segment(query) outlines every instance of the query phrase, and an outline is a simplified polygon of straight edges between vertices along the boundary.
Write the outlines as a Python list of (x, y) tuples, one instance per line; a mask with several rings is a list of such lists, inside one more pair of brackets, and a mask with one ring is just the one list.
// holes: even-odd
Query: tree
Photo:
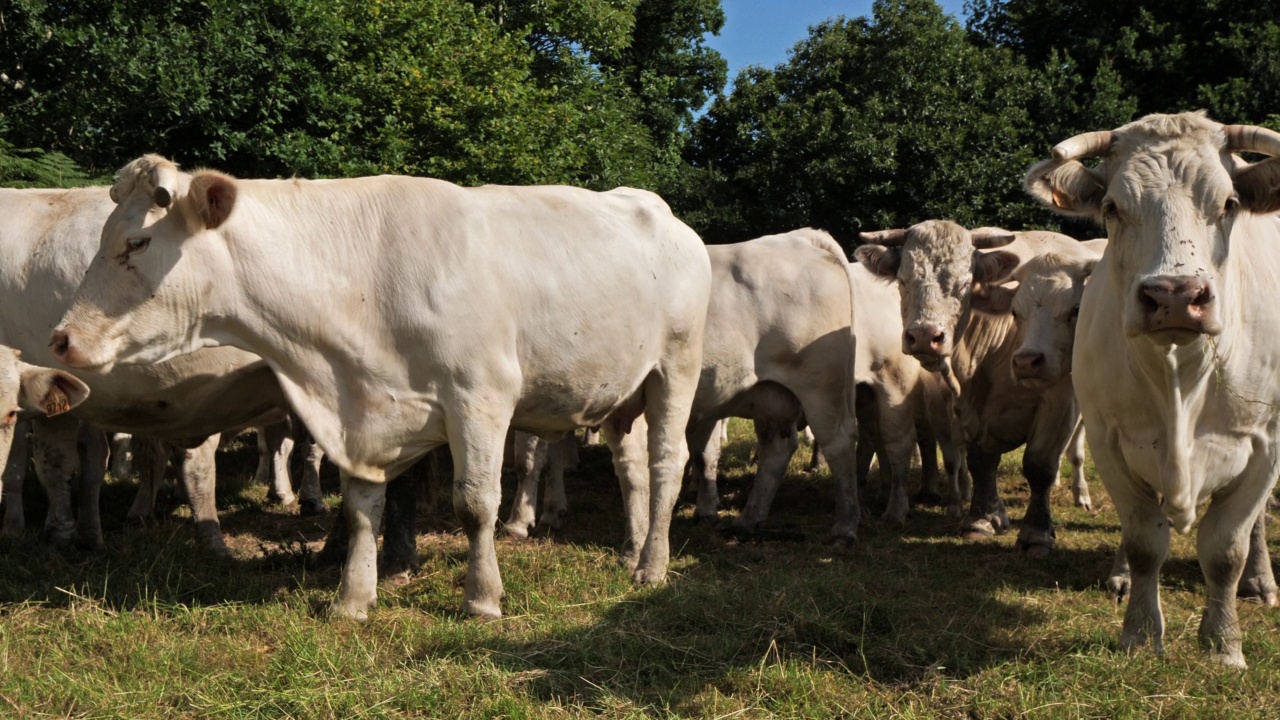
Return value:
[(654, 142), (640, 118), (642, 103), (627, 86), (568, 47), (555, 75), (539, 75), (540, 55), (529, 45), (463, 0), (264, 0), (252, 4), (225, 0), (115, 0), (111, 2), (12, 0), (0, 38), (0, 71), (13, 82), (0, 86), (0, 122), (12, 143), (60, 150), (100, 174), (143, 152), (161, 152), (189, 165), (205, 164), (243, 175), (348, 175), (389, 172), (431, 175), (466, 183), (570, 183), (601, 187), (623, 184), (653, 185), (659, 173), (651, 165)]
[(1072, 66), (1081, 77), (1095, 84), (1102, 74), (1131, 102), (1134, 115), (1205, 108), (1217, 120), (1228, 122), (1263, 122), (1280, 107), (1280, 4), (1269, 0), (1167, 0), (1158, 4), (1136, 0), (970, 0), (970, 29), (986, 44), (1014, 49), (1034, 67)]
[(904, 225), (931, 217), (951, 218), (969, 225), (1007, 224), (1018, 228), (1045, 216), (1024, 197), (1019, 185), (1024, 171), (1041, 153), (1033, 148), (1034, 130), (1028, 110), (1038, 96), (1037, 79), (1010, 50), (973, 46), (966, 31), (930, 0), (877, 0), (871, 18), (828, 20), (810, 29), (810, 36), (795, 47), (786, 63), (774, 69), (749, 68), (738, 75), (732, 95), (717, 99), (695, 129), (688, 158), (704, 175), (706, 192), (678, 198), (679, 206), (709, 241), (732, 241), (811, 224), (828, 229), (846, 242), (858, 230)]
[(103, 180), (91, 177), (71, 159), (60, 153), (30, 148), (20, 149), (0, 138), (0, 187), (78, 187), (94, 184)]

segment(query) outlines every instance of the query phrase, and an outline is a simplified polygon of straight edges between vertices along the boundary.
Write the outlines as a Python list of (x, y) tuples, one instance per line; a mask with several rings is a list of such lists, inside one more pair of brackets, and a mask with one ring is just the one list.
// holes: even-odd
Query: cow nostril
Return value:
[(940, 345), (945, 343), (946, 337), (946, 332), (939, 332), (934, 335), (931, 342), (936, 345)]
[(1213, 301), (1213, 296), (1210, 288), (1207, 286), (1202, 286), (1198, 293), (1194, 296), (1190, 302), (1190, 305), (1200, 307), (1208, 306)]
[(69, 336), (65, 331), (59, 330), (55, 330), (52, 334), (49, 346), (55, 355), (60, 357), (66, 353), (69, 347)]

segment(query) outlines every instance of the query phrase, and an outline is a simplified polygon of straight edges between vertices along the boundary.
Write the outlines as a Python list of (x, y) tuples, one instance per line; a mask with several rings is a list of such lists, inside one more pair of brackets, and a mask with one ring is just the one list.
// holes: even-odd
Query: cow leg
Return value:
[(127, 433), (112, 433), (109, 440), (110, 450), (110, 473), (116, 480), (126, 478), (133, 474), (132, 453), (132, 436)]
[(571, 433), (563, 440), (564, 458), (563, 456), (564, 470), (567, 472), (575, 472), (579, 470), (580, 466), (580, 446), (577, 440), (576, 433)]
[(695, 350), (673, 359), (660, 370), (650, 374), (644, 383), (645, 415), (648, 427), (649, 495), (649, 523), (647, 537), (636, 569), (632, 575), (634, 581), (643, 584), (664, 583), (670, 558), (669, 529), (680, 487), (681, 476), (689, 457), (685, 431), (701, 368), (701, 353)]
[(20, 537), (25, 530), (25, 515), (22, 496), (30, 452), (30, 442), (31, 422), (22, 420), (15, 427), (9, 458), (0, 480), (3, 484), (2, 494), (5, 509), (3, 531), (5, 536), (11, 538)]
[(537, 499), (541, 474), (547, 459), (547, 443), (534, 435), (521, 432), (514, 432), (514, 460), (516, 472), (516, 493), (504, 529), (505, 533), (513, 538), (524, 539), (528, 537), (536, 522)]
[(858, 527), (861, 515), (860, 507), (855, 442), (857, 435), (856, 420), (848, 415), (843, 406), (836, 408), (820, 404), (816, 398), (806, 398), (802, 401), (817, 443), (825, 449), (825, 457), (836, 485), (835, 510), (832, 532), (833, 541), (843, 547), (850, 547), (856, 544)]
[(546, 486), (543, 496), (542, 511), (538, 521), (538, 526), (545, 529), (561, 530), (564, 516), (568, 513), (567, 499), (564, 488), (564, 476), (568, 461), (577, 446), (576, 439), (570, 435), (549, 445), (547, 451), (547, 461), (544, 471)]
[(721, 442), (720, 426), (727, 420), (690, 422), (686, 434), (688, 446), (692, 455), (690, 462), (690, 477), (696, 485), (697, 498), (696, 517), (703, 520), (713, 520), (718, 517), (719, 507), (718, 484), (718, 465), (722, 447)]
[(1249, 553), (1245, 563), (1245, 568), (1237, 587), (1237, 596), (1241, 599), (1258, 602), (1271, 607), (1277, 605), (1277, 587), (1274, 577), (1266, 541), (1267, 510), (1265, 506), (1255, 520), (1249, 539)]
[(1056, 388), (1046, 395), (1034, 419), (1024, 453), (1023, 471), (1030, 488), (1030, 497), (1018, 536), (1017, 547), (1033, 557), (1043, 557), (1051, 551), (1056, 539), (1052, 521), (1051, 492), (1057, 480), (1063, 454), (1080, 421), (1072, 390), (1068, 387)]
[(772, 503), (798, 444), (795, 422), (791, 417), (780, 421), (775, 419), (755, 420), (753, 424), (758, 441), (757, 472), (746, 503), (740, 515), (734, 520), (733, 527), (736, 532), (743, 534), (754, 533), (766, 520)]
[[(1251, 535), (1261, 531), (1260, 514), (1264, 512), (1270, 489), (1274, 481), (1273, 467), (1263, 453), (1256, 453), (1240, 478), (1234, 492), (1222, 494), (1211, 501), (1200, 523), (1197, 535), (1197, 554), (1206, 582), (1206, 600), (1198, 635), (1201, 648), (1216, 662), (1242, 668), (1246, 666), (1241, 649), (1241, 633), (1236, 610), (1236, 594), (1250, 554)], [(1274, 598), (1274, 581), (1266, 577), (1270, 582)]]
[(970, 444), (967, 451), (968, 467), (972, 477), (973, 493), (969, 513), (962, 522), (961, 533), (965, 539), (973, 540), (991, 536), (1008, 528), (1009, 523), (1006, 511), (998, 492), (997, 475), (1001, 453), (986, 451), (974, 444)]
[[(463, 607), (466, 615), (481, 617), (500, 617), (504, 593), (496, 556), (495, 533), (501, 494), (500, 476), (506, 432), (506, 424), (511, 415), (509, 411), (494, 413), (490, 420), (475, 416), (464, 416), (449, 425), (449, 444), (454, 463), (453, 501), (454, 509), (468, 538), (468, 559)], [(496, 404), (481, 400), (467, 405), (483, 407)]]
[(1075, 506), (1091, 512), (1093, 508), (1088, 485), (1084, 474), (1085, 451), (1085, 435), (1083, 422), (1079, 422), (1074, 431), (1067, 448), (1067, 458), (1072, 469), (1072, 488)]
[(46, 492), (49, 504), (44, 531), (45, 538), (55, 545), (68, 545), (75, 535), (76, 525), (72, 508), (72, 476), (76, 473), (78, 421), (67, 415), (51, 417), (37, 417), (32, 420), (33, 435), (32, 446), (37, 476)]
[(300, 420), (295, 416), (290, 419), (295, 448), (301, 446), (306, 450), (303, 460), (299, 496), (299, 515), (304, 516), (324, 515), (327, 511), (320, 482), (320, 467), (324, 454)]
[(258, 452), (258, 461), (253, 480), (254, 484), (268, 485), (269, 490), (268, 499), (270, 503), (275, 501), (271, 494), (274, 489), (271, 485), (271, 479), (272, 465), (271, 458), (273, 454), (267, 435), (265, 427), (254, 427)]
[(100, 493), (107, 467), (109, 447), (106, 435), (102, 430), (90, 427), (87, 423), (81, 423), (77, 439), (77, 450), (81, 474), (79, 494), (77, 529), (77, 545), (86, 549), (98, 549), (104, 544), (100, 514)]
[(1169, 538), (1169, 524), (1153, 497), (1148, 497), (1119, 500), (1112, 494), (1121, 518), (1124, 553), (1130, 569), (1130, 595), (1122, 627), (1121, 646), (1130, 651), (1145, 644), (1149, 638), (1156, 653), (1163, 651), (1163, 618), (1159, 595), (1159, 571), (1168, 554)]
[(937, 459), (937, 440), (931, 428), (924, 422), (916, 422), (917, 442), (921, 460), (921, 488), (915, 499), (916, 504), (931, 506), (937, 506), (942, 504), (943, 500), (940, 490), (941, 480)]
[(368, 611), (377, 604), (377, 537), (385, 506), (386, 484), (351, 477), (343, 470), (340, 475), (343, 504), (348, 531), (347, 557), (343, 567), (337, 596), (329, 611), (330, 617), (341, 617), (362, 621), (367, 619)]
[(215, 433), (197, 447), (183, 450), (180, 475), (192, 513), (198, 542), (208, 550), (220, 555), (231, 555), (222, 533), (216, 507), (215, 489), (216, 479), (215, 455), (218, 447), (220, 436)]
[(382, 557), (378, 573), (388, 582), (398, 585), (406, 583), (411, 575), (419, 566), (416, 543), (417, 537), (417, 491), (416, 484), (421, 470), (415, 467), (386, 483), (386, 500), (384, 513)]
[(1111, 591), (1117, 602), (1123, 601), (1129, 594), (1131, 587), (1131, 573), (1123, 541), (1119, 546), (1106, 582), (1106, 587)]
[(640, 416), (635, 421), (630, 432), (621, 434), (612, 422), (601, 427), (601, 434), (610, 450), (615, 473), (619, 480), (623, 497), (625, 534), (619, 561), (630, 571), (636, 571), (649, 529), (650, 490), (648, 454), (648, 427), (644, 417)]
[(965, 502), (969, 500), (969, 494), (968, 477), (963, 468), (963, 454), (961, 450), (961, 445), (957, 440), (955, 435), (951, 437), (939, 437), (939, 445), (943, 458), (943, 466), (947, 481), (947, 496), (945, 500), (949, 516), (959, 518), (963, 515)]
[(132, 504), (126, 516), (129, 521), (140, 522), (152, 515), (158, 492), (163, 483), (165, 469), (168, 463), (168, 448), (158, 440), (150, 438), (136, 437), (129, 440), (133, 450), (133, 464), (137, 467), (139, 478), (139, 486)]
[[(914, 411), (907, 403), (893, 400), (882, 394), (878, 398), (878, 416), (881, 442), (886, 449), (891, 480), (888, 495), (888, 503), (883, 517), (888, 522), (898, 525), (904, 524), (910, 508), (907, 487), (909, 470), (916, 443)], [(885, 476), (885, 455), (881, 455), (881, 477)]]
[(297, 499), (292, 489), (288, 467), (288, 459), (294, 447), (294, 443), (288, 422), (277, 422), (259, 429), (260, 447), (260, 467), (265, 463), (270, 469), (270, 489), (268, 493), (268, 503), (279, 504), (284, 509), (293, 509), (297, 504)]

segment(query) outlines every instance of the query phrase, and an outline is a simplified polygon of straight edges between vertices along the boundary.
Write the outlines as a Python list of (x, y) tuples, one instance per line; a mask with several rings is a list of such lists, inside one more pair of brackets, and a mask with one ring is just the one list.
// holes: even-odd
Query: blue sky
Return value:
[[(872, 0), (721, 0), (726, 14), (726, 23), (719, 36), (708, 36), (708, 44), (722, 54), (728, 62), (730, 82), (740, 69), (751, 64), (770, 68), (786, 60), (788, 51), (799, 41), (807, 36), (808, 27), (830, 17), (841, 15), (856, 17), (871, 14)], [(941, 0), (940, 5), (947, 11), (963, 21), (963, 0)]]

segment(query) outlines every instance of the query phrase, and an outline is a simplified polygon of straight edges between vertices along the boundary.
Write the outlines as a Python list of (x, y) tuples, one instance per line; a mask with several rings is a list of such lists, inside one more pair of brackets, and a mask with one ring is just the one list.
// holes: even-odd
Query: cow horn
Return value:
[(1225, 125), (1223, 129), (1227, 139), (1227, 150), (1235, 152), (1252, 152), (1275, 157), (1280, 155), (1280, 133), (1261, 127), (1249, 125)]
[(971, 231), (971, 242), (976, 249), (990, 249), (1003, 247), (1011, 243), (1016, 239), (1016, 235), (1009, 231), (998, 228), (981, 228)]
[(1095, 131), (1076, 135), (1056, 145), (1051, 152), (1053, 159), (1060, 162), (1075, 159), (1105, 155), (1109, 152), (1113, 139), (1113, 131)]
[(864, 242), (887, 246), (898, 246), (904, 244), (908, 234), (908, 229), (893, 229), (868, 232), (862, 232), (858, 235)]
[(161, 161), (152, 166), (149, 174), (153, 189), (152, 197), (156, 205), (162, 208), (167, 208), (171, 203), (176, 190), (178, 177), (176, 166), (167, 161)]

